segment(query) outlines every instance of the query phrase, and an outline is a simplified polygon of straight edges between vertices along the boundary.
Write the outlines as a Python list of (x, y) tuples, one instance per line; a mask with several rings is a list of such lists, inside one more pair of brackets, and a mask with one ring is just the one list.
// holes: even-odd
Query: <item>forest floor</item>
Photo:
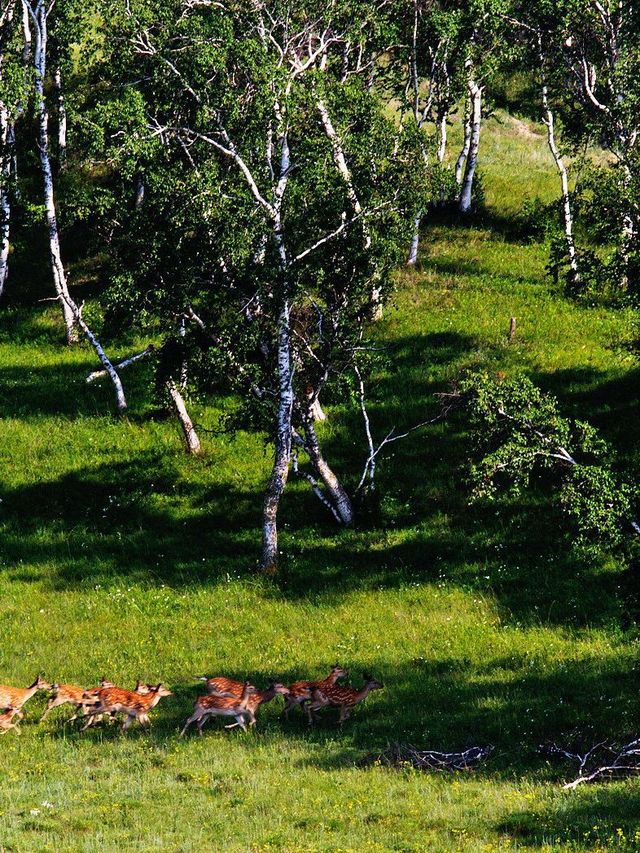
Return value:
[[(460, 474), (468, 449), (463, 423), (439, 423), (394, 446), (379, 463), (380, 506), (351, 531), (336, 531), (304, 484), (293, 482), (282, 507), (283, 569), (273, 581), (254, 575), (262, 490), (270, 458), (260, 435), (202, 435), (207, 453), (196, 461), (185, 457), (175, 421), (162, 418), (145, 388), (150, 364), (135, 365), (124, 376), (132, 411), (124, 421), (113, 418), (110, 387), (83, 381), (96, 364), (87, 347), (65, 350), (52, 308), (4, 307), (0, 323), (0, 682), (26, 686), (41, 672), (45, 678), (90, 686), (104, 676), (119, 684), (161, 680), (175, 692), (153, 712), (154, 729), (121, 737), (110, 726), (81, 734), (62, 708), (39, 726), (45, 695), (28, 703), (21, 734), (0, 737), (0, 849), (7, 851), (268, 851), (440, 851), (640, 849), (640, 781), (621, 782), (561, 790), (575, 768), (549, 761), (537, 748), (550, 740), (569, 743), (577, 729), (588, 739), (640, 733), (638, 582), (614, 559), (585, 560), (570, 547), (559, 519), (538, 499), (470, 508)], [(371, 418), (377, 437), (438, 411), (434, 396), (470, 363), (506, 373), (524, 372), (559, 397), (563, 412), (592, 420), (616, 448), (620, 464), (637, 473), (639, 438), (637, 332), (631, 312), (572, 303), (545, 273), (548, 247), (525, 241), (514, 219), (526, 198), (554, 199), (558, 188), (543, 136), (502, 114), (488, 123), (480, 162), (487, 210), (471, 224), (426, 223), (418, 269), (401, 273), (397, 299), (376, 330), (387, 354), (372, 386)], [(283, 724), (277, 701), (263, 708), (256, 733), (226, 732), (214, 721), (202, 737), (177, 735), (201, 686), (192, 677), (202, 673), (249, 677), (257, 683), (323, 675), (336, 660), (351, 670), (355, 684), (366, 670), (385, 681), (340, 730), (331, 712), (311, 731), (300, 716)], [(493, 756), (477, 772), (445, 776), (359, 764), (361, 758), (398, 740), (441, 750), (494, 744)], [(349, 484), (356, 482), (365, 454), (361, 422), (340, 400), (325, 400), (329, 418), (322, 430), (330, 458)], [(195, 422), (212, 430), (232, 401), (192, 402)], [(139, 341), (108, 342), (112, 353), (126, 355)], [(507, 341), (510, 316), (518, 320), (516, 341)]]

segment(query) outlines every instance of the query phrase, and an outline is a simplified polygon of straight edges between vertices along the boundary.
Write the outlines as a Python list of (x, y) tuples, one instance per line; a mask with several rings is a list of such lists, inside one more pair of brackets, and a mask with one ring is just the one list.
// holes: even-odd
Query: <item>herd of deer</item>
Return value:
[[(225, 725), (228, 729), (239, 727), (245, 732), (247, 725), (255, 726), (257, 711), (261, 705), (282, 694), (284, 700), (284, 717), (288, 720), (290, 711), (297, 706), (305, 710), (310, 726), (317, 718), (317, 711), (328, 706), (339, 707), (339, 724), (348, 718), (353, 707), (364, 699), (373, 690), (382, 689), (384, 685), (369, 675), (364, 675), (364, 685), (358, 689), (337, 684), (338, 680), (348, 676), (348, 672), (336, 663), (326, 678), (314, 681), (298, 681), (288, 686), (273, 680), (265, 690), (259, 690), (248, 681), (241, 682), (225, 677), (203, 678), (207, 693), (196, 699), (193, 712), (184, 725), (181, 736), (196, 722), (200, 736), (207, 719), (214, 717), (234, 718), (235, 722)], [(133, 691), (119, 688), (104, 679), (97, 688), (86, 689), (72, 685), (59, 683), (49, 684), (39, 676), (30, 687), (23, 689), (0, 685), (0, 734), (5, 734), (13, 728), (19, 733), (18, 723), (24, 718), (23, 708), (27, 701), (39, 691), (52, 691), (42, 718), (42, 723), (54, 708), (67, 704), (74, 706), (77, 711), (69, 721), (86, 718), (82, 731), (97, 724), (105, 717), (113, 719), (119, 714), (123, 715), (122, 729), (124, 733), (136, 721), (143, 727), (150, 726), (149, 713), (163, 697), (173, 694), (161, 684), (146, 684), (138, 681)]]

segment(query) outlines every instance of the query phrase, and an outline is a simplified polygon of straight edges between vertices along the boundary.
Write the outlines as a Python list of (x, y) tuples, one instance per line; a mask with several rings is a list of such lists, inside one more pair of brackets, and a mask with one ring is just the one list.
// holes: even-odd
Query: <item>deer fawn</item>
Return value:
[[(244, 687), (244, 683), (224, 677), (206, 678), (206, 689), (208, 694), (222, 697), (241, 698)], [(251, 694), (247, 708), (254, 713), (254, 718), (251, 724), (255, 725), (255, 712), (259, 706), (270, 701), (277, 695), (282, 695), (287, 698), (290, 689), (278, 680), (271, 680), (266, 690), (256, 690), (256, 694)]]
[(328, 685), (314, 689), (312, 698), (307, 708), (309, 724), (310, 726), (317, 717), (317, 710), (328, 705), (336, 706), (340, 708), (339, 721), (340, 725), (348, 718), (353, 707), (364, 699), (372, 690), (383, 689), (384, 685), (368, 674), (363, 675), (364, 685), (358, 690), (353, 688), (334, 685)]
[(338, 679), (348, 676), (348, 671), (336, 663), (331, 669), (330, 673), (324, 680), (310, 681), (298, 681), (289, 686), (289, 694), (285, 697), (284, 717), (288, 720), (290, 711), (295, 707), (299, 705), (303, 705), (311, 700), (315, 689), (321, 690), (325, 687), (329, 687), (335, 685)]
[(110, 682), (102, 680), (99, 687), (93, 688), (87, 690), (73, 685), (60, 683), (53, 683), (52, 688), (54, 695), (49, 698), (45, 711), (40, 721), (43, 722), (54, 708), (67, 704), (73, 705), (79, 712), (70, 718), (70, 722), (87, 713), (87, 706), (92, 704), (96, 701), (98, 692), (102, 688), (115, 686)]
[(157, 705), (161, 698), (174, 695), (160, 683), (156, 687), (147, 685), (148, 692), (144, 693), (138, 693), (139, 698), (133, 705), (124, 709), (127, 715), (122, 727), (122, 731), (126, 732), (131, 725), (136, 719), (142, 727), (151, 727), (151, 722), (148, 716), (149, 711)]
[(21, 720), (24, 715), (21, 709), (29, 699), (39, 690), (50, 690), (52, 686), (39, 676), (29, 688), (23, 689), (0, 685), (0, 709), (14, 709)]
[(123, 712), (127, 715), (121, 730), (126, 731), (136, 718), (144, 726), (151, 725), (148, 716), (148, 712), (157, 705), (162, 697), (172, 695), (172, 693), (160, 684), (153, 686), (137, 684), (141, 691), (130, 691), (115, 687), (105, 687), (98, 690), (96, 699), (93, 705), (86, 710), (89, 718), (81, 730), (86, 730), (105, 714), (114, 715), (119, 712)]
[(10, 708), (5, 712), (0, 715), (0, 735), (6, 734), (10, 729), (15, 729), (17, 734), (21, 733), (18, 727), (18, 723), (13, 723), (13, 718), (20, 713), (18, 709), (14, 708)]
[(214, 716), (222, 716), (235, 717), (236, 723), (225, 727), (230, 728), (237, 726), (246, 731), (245, 718), (251, 722), (255, 717), (248, 707), (251, 697), (260, 692), (247, 681), (243, 684), (241, 696), (239, 698), (235, 696), (209, 695), (198, 697), (195, 702), (193, 712), (186, 722), (180, 736), (184, 736), (191, 723), (197, 722), (199, 735), (203, 734), (202, 729), (208, 718)]

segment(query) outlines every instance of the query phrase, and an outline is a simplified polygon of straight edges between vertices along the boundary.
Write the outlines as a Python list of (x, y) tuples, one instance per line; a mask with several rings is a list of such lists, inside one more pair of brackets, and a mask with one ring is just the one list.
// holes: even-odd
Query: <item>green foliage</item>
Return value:
[(511, 498), (521, 498), (526, 489), (535, 484), (551, 487), (555, 499), (572, 524), (580, 543), (595, 543), (607, 547), (619, 546), (633, 519), (633, 505), (638, 496), (629, 485), (620, 481), (606, 464), (610, 452), (606, 443), (589, 423), (561, 417), (557, 399), (539, 390), (527, 377), (497, 379), (486, 373), (475, 373), (462, 378), (458, 391), (464, 401), (477, 460), (469, 468), (473, 486), (472, 500), (493, 500), (499, 492), (506, 490)]

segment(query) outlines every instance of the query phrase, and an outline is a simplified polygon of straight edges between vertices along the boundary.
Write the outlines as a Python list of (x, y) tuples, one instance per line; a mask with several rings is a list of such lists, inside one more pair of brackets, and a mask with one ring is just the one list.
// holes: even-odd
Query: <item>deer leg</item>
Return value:
[(180, 737), (183, 737), (190, 725), (198, 719), (198, 714), (194, 713), (189, 717), (184, 726), (180, 734)]
[(121, 729), (121, 733), (125, 734), (136, 719), (141, 719), (135, 713), (133, 714), (127, 714), (127, 715), (122, 725)]
[(67, 700), (63, 700), (58, 697), (54, 697), (49, 699), (44, 713), (40, 720), (40, 724), (45, 721), (52, 709), (66, 703), (64, 702)]
[(86, 715), (88, 718), (86, 722), (80, 731), (84, 731), (96, 724), (101, 719), (105, 709), (97, 709), (92, 711), (88, 710)]

